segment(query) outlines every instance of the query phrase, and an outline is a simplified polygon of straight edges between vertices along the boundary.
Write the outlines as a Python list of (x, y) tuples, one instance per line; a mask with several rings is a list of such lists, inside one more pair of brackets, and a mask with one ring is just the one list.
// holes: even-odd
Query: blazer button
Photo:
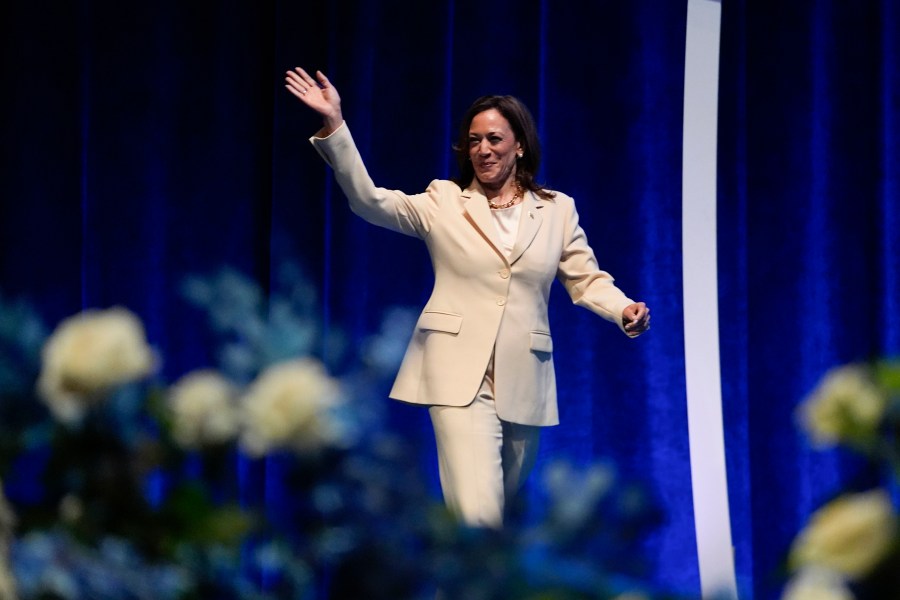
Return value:
[(501, 297), (497, 299), (497, 305), (500, 306), (504, 306), (506, 303), (506, 299)]
[(500, 271), (499, 270), (499, 274), (502, 279), (506, 279), (510, 277), (510, 273), (509, 269), (505, 269), (505, 268)]

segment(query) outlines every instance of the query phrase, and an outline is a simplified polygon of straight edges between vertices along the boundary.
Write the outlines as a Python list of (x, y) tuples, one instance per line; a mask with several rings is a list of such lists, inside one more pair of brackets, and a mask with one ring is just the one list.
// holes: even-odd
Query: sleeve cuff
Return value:
[(345, 119), (338, 127), (327, 135), (321, 135), (322, 129), (318, 131), (312, 136), (309, 138), (310, 142), (314, 142), (320, 140), (326, 140), (347, 126)]

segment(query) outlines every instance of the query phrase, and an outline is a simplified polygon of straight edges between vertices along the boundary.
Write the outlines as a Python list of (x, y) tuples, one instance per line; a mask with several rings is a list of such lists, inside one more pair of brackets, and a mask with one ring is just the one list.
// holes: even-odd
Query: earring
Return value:
[(517, 153), (517, 159), (519, 159), (523, 158), (524, 154), (525, 153)]

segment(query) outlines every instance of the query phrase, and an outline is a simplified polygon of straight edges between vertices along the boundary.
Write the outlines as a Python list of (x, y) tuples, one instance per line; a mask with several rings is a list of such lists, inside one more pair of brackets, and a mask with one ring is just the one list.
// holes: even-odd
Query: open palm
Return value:
[(298, 67), (291, 71), (287, 71), (285, 79), (287, 89), (302, 102), (321, 115), (327, 122), (335, 120), (338, 124), (342, 120), (340, 104), (340, 97), (336, 89), (321, 71), (316, 72), (317, 82), (303, 69)]

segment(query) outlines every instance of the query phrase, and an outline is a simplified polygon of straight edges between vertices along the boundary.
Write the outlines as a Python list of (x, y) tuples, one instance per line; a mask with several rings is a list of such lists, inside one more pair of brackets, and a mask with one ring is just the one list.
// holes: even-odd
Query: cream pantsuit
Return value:
[[(611, 276), (600, 269), (579, 222), (573, 199), (557, 191), (554, 198), (546, 201), (530, 191), (524, 195), (516, 241), (509, 256), (503, 250), (486, 198), (476, 179), (464, 190), (451, 181), (433, 180), (424, 193), (412, 194), (376, 187), (369, 176), (346, 123), (325, 138), (310, 138), (315, 148), (335, 171), (335, 175), (354, 212), (373, 224), (422, 239), (430, 254), (435, 274), (434, 289), (419, 318), (390, 395), (396, 400), (435, 407), (467, 407), (483, 395), (489, 364), (493, 365), (490, 406), (500, 422), (530, 426), (544, 426), (558, 424), (552, 335), (549, 327), (547, 306), (551, 283), (558, 278), (575, 302), (623, 328), (622, 313), (633, 302), (616, 287)], [(452, 509), (454, 500), (445, 485), (445, 494)], [(468, 522), (484, 522), (467, 516), (463, 510), (462, 517)], [(442, 468), (442, 481), (451, 468), (447, 465)], [(453, 451), (440, 460), (455, 460)], [(520, 468), (531, 460), (526, 455)]]

